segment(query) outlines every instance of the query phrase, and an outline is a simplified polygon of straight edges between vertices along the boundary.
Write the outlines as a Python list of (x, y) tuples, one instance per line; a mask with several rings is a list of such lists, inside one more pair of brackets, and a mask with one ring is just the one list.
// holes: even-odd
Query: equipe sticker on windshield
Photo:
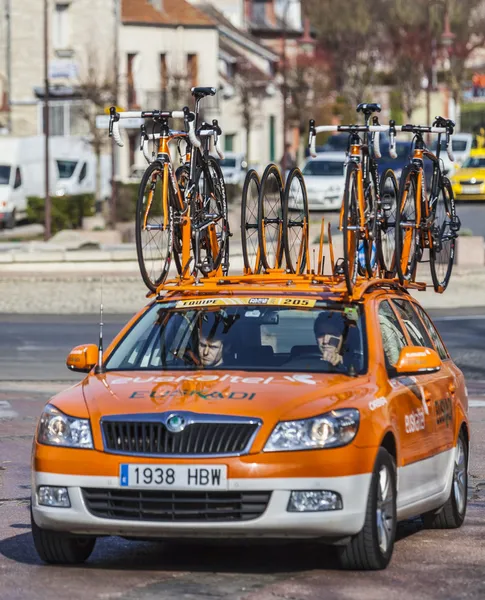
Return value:
[(225, 298), (200, 298), (177, 301), (175, 308), (183, 308), (209, 306), (230, 305), (241, 305), (284, 306), (311, 307), (315, 306), (317, 299), (309, 299), (289, 297), (277, 298), (278, 297), (244, 298)]

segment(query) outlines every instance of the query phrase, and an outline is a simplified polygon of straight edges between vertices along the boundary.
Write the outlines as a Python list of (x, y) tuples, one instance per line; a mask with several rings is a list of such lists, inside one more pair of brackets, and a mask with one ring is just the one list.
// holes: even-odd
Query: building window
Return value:
[(261, 24), (266, 21), (267, 10), (266, 6), (268, 1), (264, 0), (254, 0), (252, 4), (252, 20), (256, 23)]
[(130, 108), (138, 106), (137, 105), (136, 91), (134, 83), (134, 64), (136, 53), (129, 53), (127, 56), (127, 87), (128, 105)]
[(65, 49), (69, 48), (70, 40), (70, 34), (69, 11), (70, 6), (69, 3), (56, 3), (55, 5), (54, 16), (52, 26), (52, 36), (54, 49)]
[(229, 152), (233, 152), (234, 150), (234, 146), (235, 134), (225, 134), (224, 141), (224, 151)]
[(187, 68), (188, 82), (190, 87), (194, 87), (197, 86), (198, 72), (198, 58), (197, 54), (187, 54)]
[[(85, 135), (88, 133), (88, 124), (84, 116), (86, 111), (84, 101), (49, 101), (49, 131), (50, 135), (55, 136)], [(39, 133), (45, 133), (45, 121), (44, 114), (45, 108), (44, 103), (39, 103)]]

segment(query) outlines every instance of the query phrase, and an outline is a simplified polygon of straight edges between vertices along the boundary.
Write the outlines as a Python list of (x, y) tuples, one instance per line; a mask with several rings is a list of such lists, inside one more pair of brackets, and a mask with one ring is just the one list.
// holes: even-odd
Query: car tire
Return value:
[(85, 562), (91, 554), (94, 548), (96, 541), (96, 537), (82, 536), (76, 536), (60, 532), (40, 528), (35, 522), (31, 511), (31, 523), (33, 539), (35, 548), (41, 560), (49, 564), (68, 565), (79, 564)]
[(5, 228), (10, 230), (15, 228), (16, 224), (16, 213), (15, 208), (5, 222)]
[(352, 570), (380, 570), (386, 568), (390, 561), (393, 552), (397, 521), (396, 512), (396, 469), (394, 460), (386, 449), (381, 447), (378, 452), (372, 476), (368, 495), (365, 521), (362, 530), (352, 538), (348, 544), (339, 549), (340, 564), (343, 569)]
[(446, 502), (438, 511), (434, 510), (423, 514), (422, 518), (425, 528), (432, 529), (454, 529), (458, 528), (462, 525), (465, 518), (467, 506), (468, 468), (468, 445), (463, 431), (461, 431), (457, 441), (452, 484), (449, 498)]

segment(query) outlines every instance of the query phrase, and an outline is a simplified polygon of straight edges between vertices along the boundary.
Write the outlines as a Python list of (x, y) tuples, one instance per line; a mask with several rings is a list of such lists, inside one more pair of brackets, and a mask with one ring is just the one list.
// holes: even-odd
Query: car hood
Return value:
[(453, 182), (459, 182), (465, 180), (467, 181), (474, 178), (478, 180), (485, 180), (485, 169), (475, 169), (477, 168), (463, 169), (458, 170), (453, 177)]
[(192, 372), (168, 371), (162, 374), (125, 372), (108, 373), (103, 375), (90, 375), (83, 381), (82, 388), (86, 405), (92, 420), (98, 422), (103, 416), (114, 415), (161, 413), (169, 411), (188, 411), (207, 414), (221, 414), (235, 416), (258, 417), (267, 423), (284, 419), (289, 420), (314, 416), (341, 406), (358, 406), (361, 399), (369, 396), (373, 390), (369, 376), (350, 377), (340, 374), (320, 374), (312, 373), (199, 371)]

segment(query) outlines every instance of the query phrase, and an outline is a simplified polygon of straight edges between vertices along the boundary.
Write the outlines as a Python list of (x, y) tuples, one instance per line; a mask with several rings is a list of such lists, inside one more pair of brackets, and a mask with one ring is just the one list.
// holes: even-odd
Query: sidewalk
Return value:
[[(13, 313), (98, 313), (102, 286), (103, 290), (103, 303), (106, 312), (119, 313), (130, 313), (138, 310), (147, 303), (147, 291), (140, 277), (134, 244), (94, 244), (75, 250), (73, 246), (38, 242), (0, 244), (0, 312)], [(425, 308), (485, 307), (485, 268), (467, 268), (455, 266), (449, 286), (444, 294), (436, 294), (430, 287), (425, 292), (411, 291), (412, 295), (416, 297)], [(242, 274), (243, 262), (239, 239), (231, 238), (231, 274)], [(417, 280), (431, 284), (428, 264), (421, 264)], [(312, 245), (310, 255), (312, 268), (318, 259), (318, 247)], [(335, 238), (335, 256), (339, 256), (339, 239)], [(328, 248), (325, 248), (326, 264), (329, 264)]]

